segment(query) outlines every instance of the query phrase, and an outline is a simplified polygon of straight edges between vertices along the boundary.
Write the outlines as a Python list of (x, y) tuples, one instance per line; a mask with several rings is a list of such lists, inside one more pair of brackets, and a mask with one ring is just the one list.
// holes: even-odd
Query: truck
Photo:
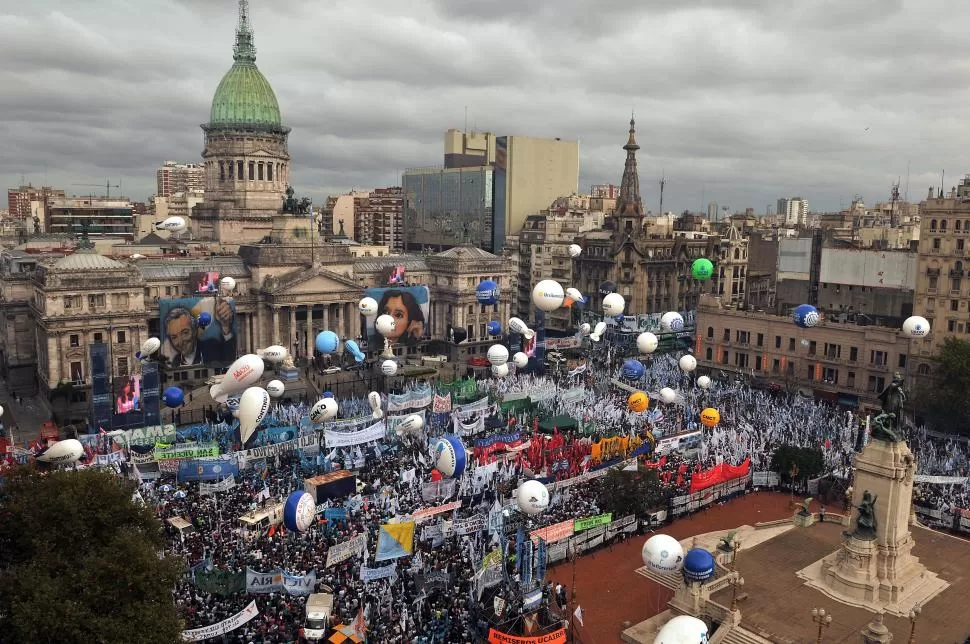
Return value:
[(318, 506), (326, 501), (346, 497), (357, 493), (356, 476), (348, 470), (338, 470), (333, 472), (305, 479), (304, 484), (304, 491), (311, 495)]
[(328, 635), (334, 603), (333, 589), (325, 585), (320, 585), (321, 592), (312, 594), (308, 597), (305, 607), (305, 618), (302, 636), (309, 641), (321, 641)]

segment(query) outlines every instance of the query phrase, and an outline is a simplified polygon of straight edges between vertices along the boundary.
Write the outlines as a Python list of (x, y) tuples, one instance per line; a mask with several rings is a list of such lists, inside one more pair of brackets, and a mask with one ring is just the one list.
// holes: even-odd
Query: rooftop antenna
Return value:
[(941, 198), (943, 197), (943, 193), (944, 187), (943, 189), (945, 178), (945, 169), (943, 169), (942, 172), (941, 177), (941, 181), (939, 193), (939, 197)]
[(908, 204), (908, 194), (910, 178), (910, 166), (911, 162), (909, 160), (907, 163), (907, 180), (905, 188), (904, 197), (904, 201)]
[(659, 216), (663, 217), (663, 200), (664, 190), (666, 182), (665, 175), (664, 171), (662, 169), (662, 177), (660, 181), (660, 197), (659, 212)]
[(467, 104), (464, 108), (464, 131), (467, 135), (468, 110), (468, 108)]
[(897, 210), (899, 199), (899, 187), (900, 183), (898, 178), (897, 182), (892, 185), (891, 190), (891, 200), (890, 223), (891, 228), (895, 228), (899, 225)]

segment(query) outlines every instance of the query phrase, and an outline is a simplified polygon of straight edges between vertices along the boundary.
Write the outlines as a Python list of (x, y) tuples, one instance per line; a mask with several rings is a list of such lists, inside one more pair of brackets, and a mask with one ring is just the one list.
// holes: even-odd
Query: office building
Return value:
[(90, 237), (108, 237), (126, 240), (134, 240), (134, 219), (132, 203), (125, 197), (86, 197), (55, 198), (48, 208), (44, 230), (52, 234), (73, 235), (80, 235), (86, 231)]
[(450, 129), (445, 133), (444, 150), (444, 168), (460, 168), (490, 166), (495, 163), (496, 136), (488, 132), (470, 132)]
[(792, 198), (779, 198), (777, 204), (777, 213), (779, 218), (784, 226), (806, 226), (808, 223), (808, 204), (807, 200), (800, 197), (794, 197)]
[(30, 184), (8, 189), (8, 217), (24, 221), (37, 217), (43, 222), (46, 218), (46, 208), (52, 200), (65, 197), (65, 191), (46, 186), (35, 187)]
[(715, 202), (709, 202), (707, 206), (707, 217), (709, 221), (713, 223), (718, 221), (718, 204)]
[(404, 252), (403, 215), (405, 207), (405, 194), (400, 187), (374, 189), (365, 195), (355, 199), (354, 208), (354, 239), (362, 244), (387, 246), (393, 252)]
[(156, 171), (157, 185), (156, 196), (168, 197), (176, 193), (188, 193), (194, 191), (205, 191), (205, 166), (201, 164), (181, 164), (174, 161), (167, 161)]
[(402, 187), (406, 194), (405, 233), (405, 247), (412, 252), (427, 249), (443, 250), (464, 244), (470, 244), (485, 249), (493, 249), (493, 187), (494, 171), (492, 167), (476, 167), (450, 168), (433, 167), (408, 169), (402, 176)]

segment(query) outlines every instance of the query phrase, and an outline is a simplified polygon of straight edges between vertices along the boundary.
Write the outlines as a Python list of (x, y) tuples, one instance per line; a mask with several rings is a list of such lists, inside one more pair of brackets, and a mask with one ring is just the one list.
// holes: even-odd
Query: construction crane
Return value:
[(120, 184), (114, 185), (110, 184), (110, 180), (106, 180), (105, 184), (86, 184), (82, 183), (74, 184), (70, 184), (73, 186), (98, 187), (105, 187), (106, 191), (105, 198), (110, 198), (110, 192), (111, 188), (121, 188)]

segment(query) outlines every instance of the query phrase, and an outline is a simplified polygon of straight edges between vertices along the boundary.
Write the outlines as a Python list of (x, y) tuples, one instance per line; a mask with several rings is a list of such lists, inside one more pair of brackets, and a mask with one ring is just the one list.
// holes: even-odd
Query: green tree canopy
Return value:
[(824, 463), (822, 451), (818, 448), (799, 447), (791, 445), (780, 445), (772, 456), (771, 470), (777, 472), (783, 477), (798, 480), (815, 478), (823, 471)]
[(651, 512), (664, 507), (667, 500), (667, 494), (654, 470), (647, 468), (641, 468), (636, 471), (625, 471), (619, 468), (612, 468), (607, 474), (596, 480), (594, 491), (600, 510), (605, 513), (612, 512), (615, 519), (633, 514), (644, 516)]
[(938, 431), (970, 435), (970, 354), (970, 342), (949, 337), (944, 340), (939, 354), (934, 358), (935, 366), (931, 379), (921, 382), (918, 395), (915, 400), (911, 398), (915, 413), (924, 415), (929, 425)]
[(182, 624), (173, 603), (172, 589), (184, 570), (184, 562), (174, 557), (158, 557), (164, 542), (160, 523), (147, 508), (133, 501), (134, 485), (106, 472), (95, 470), (40, 472), (31, 466), (14, 470), (0, 489), (0, 640), (14, 642), (102, 643), (106, 644), (138, 642), (172, 644), (179, 641)]

